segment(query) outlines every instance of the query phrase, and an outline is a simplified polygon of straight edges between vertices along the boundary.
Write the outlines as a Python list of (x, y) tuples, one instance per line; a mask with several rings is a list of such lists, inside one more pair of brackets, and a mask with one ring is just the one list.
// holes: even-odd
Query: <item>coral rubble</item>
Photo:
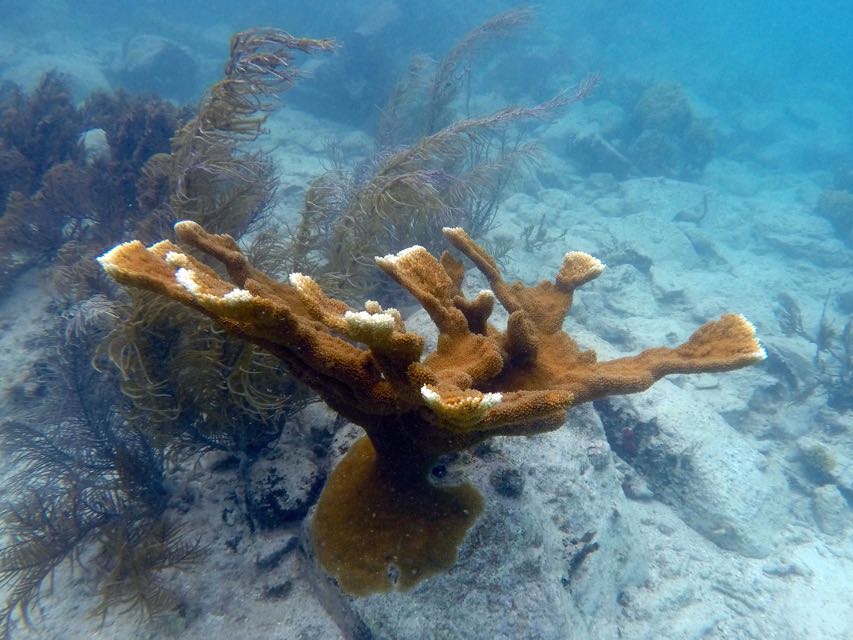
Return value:
[[(180, 241), (224, 264), (230, 281), (177, 245), (164, 240), (146, 249), (139, 241), (124, 243), (98, 258), (107, 273), (122, 284), (162, 294), (212, 317), (228, 331), (270, 351), (338, 413), (364, 429), (367, 437), (356, 443), (332, 475), (320, 499), (312, 524), (313, 542), (320, 562), (349, 593), (362, 594), (398, 586), (405, 588), (454, 564), (457, 546), (481, 509), (482, 498), (468, 485), (447, 490), (432, 486), (427, 479), (432, 464), (442, 454), (461, 450), (496, 435), (530, 435), (561, 427), (567, 407), (614, 394), (640, 392), (667, 374), (727, 371), (752, 364), (765, 357), (751, 324), (739, 315), (728, 315), (702, 326), (678, 348), (651, 348), (635, 356), (599, 363), (593, 351), (583, 351), (562, 328), (576, 288), (599, 276), (605, 265), (586, 253), (568, 252), (554, 281), (531, 286), (504, 281), (493, 258), (460, 228), (444, 228), (445, 238), (483, 273), (492, 288), (469, 299), (462, 294), (463, 264), (446, 252), (438, 260), (419, 245), (375, 260), (380, 268), (417, 299), (440, 331), (436, 349), (424, 357), (424, 338), (407, 330), (398, 311), (368, 300), (362, 312), (326, 295), (312, 278), (295, 272), (285, 284), (252, 267), (231, 236), (210, 234), (194, 222), (179, 222), (174, 229)], [(505, 332), (488, 322), (496, 298), (510, 312)]]

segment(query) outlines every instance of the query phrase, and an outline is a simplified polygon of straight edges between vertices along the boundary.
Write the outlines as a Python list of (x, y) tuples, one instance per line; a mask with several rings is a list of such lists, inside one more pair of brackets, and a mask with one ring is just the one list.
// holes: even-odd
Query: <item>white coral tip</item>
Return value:
[(187, 268), (181, 267), (175, 273), (175, 280), (188, 291), (193, 294), (199, 293), (199, 285), (195, 278), (194, 272)]
[(197, 223), (191, 220), (184, 220), (182, 221), (175, 222), (174, 229), (179, 232), (181, 228), (188, 229), (202, 229), (202, 227)]
[(590, 275), (598, 275), (602, 273), (606, 266), (602, 261), (588, 253), (579, 251), (573, 251), (565, 254), (564, 257), (564, 261), (569, 261), (583, 263), (587, 269)]
[(439, 394), (435, 391), (426, 385), (423, 385), (420, 390), (422, 396), (428, 405), (432, 406), (440, 402), (441, 398)]
[(738, 318), (747, 328), (750, 332), (757, 346), (757, 350), (752, 354), (756, 361), (764, 361), (767, 357), (767, 353), (765, 348), (760, 343), (757, 338), (757, 333), (755, 325), (744, 316), (741, 314), (736, 314)]
[(395, 264), (402, 260), (404, 260), (417, 252), (426, 251), (421, 245), (414, 245), (413, 246), (403, 249), (395, 254), (387, 254), (383, 257), (377, 257), (376, 262), (387, 262), (391, 264)]
[(364, 304), (364, 308), (366, 312), (373, 314), (378, 313), (382, 313), (383, 311), (382, 307), (381, 307), (380, 303), (374, 300), (367, 300)]
[(312, 278), (303, 274), (299, 272), (294, 272), (289, 275), (289, 283), (297, 289), (302, 289), (312, 281)]
[(165, 258), (166, 263), (173, 267), (189, 267), (190, 264), (187, 255), (179, 252), (174, 251), (170, 251), (166, 253)]
[(132, 241), (121, 243), (97, 258), (97, 260), (105, 270), (114, 265), (114, 258), (128, 247), (135, 244), (139, 244), (139, 241)]
[(369, 328), (376, 331), (380, 331), (384, 333), (393, 331), (395, 327), (395, 318), (391, 315), (387, 313), (370, 313), (367, 311), (361, 311), (355, 312), (348, 309), (344, 314), (344, 319), (351, 328), (356, 329), (365, 329)]
[(482, 398), (480, 402), (480, 407), (484, 409), (488, 409), (497, 405), (502, 401), (502, 394), (499, 392), (488, 392), (483, 394)]
[(236, 304), (250, 302), (255, 298), (248, 290), (238, 288), (234, 288), (233, 290), (227, 293), (222, 296), (222, 300), (230, 304)]

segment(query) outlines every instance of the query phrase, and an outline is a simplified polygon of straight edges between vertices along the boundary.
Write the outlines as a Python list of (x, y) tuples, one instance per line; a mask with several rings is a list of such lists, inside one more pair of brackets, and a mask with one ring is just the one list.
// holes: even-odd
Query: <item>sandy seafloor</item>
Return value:
[[(250, 534), (238, 523), (222, 521), (231, 488), (227, 476), (207, 474), (208, 461), (176, 473), (176, 484), (195, 498), (184, 519), (213, 550), (202, 563), (167, 580), (190, 603), (186, 622), (168, 619), (140, 625), (134, 615), (111, 615), (103, 622), (87, 615), (96, 602), (83, 573), (62, 568), (34, 611), (32, 628), (16, 628), (12, 637), (62, 639), (167, 637), (214, 640), (229, 638), (321, 639), (352, 638), (817, 638), (832, 640), (853, 637), (853, 518), (844, 494), (853, 491), (853, 413), (832, 411), (819, 391), (799, 401), (770, 404), (760, 392), (779, 383), (776, 360), (808, 368), (816, 347), (807, 337), (783, 335), (776, 317), (777, 296), (784, 292), (798, 301), (807, 333), (816, 330), (827, 296), (853, 287), (853, 251), (813, 209), (828, 180), (826, 171), (796, 172), (773, 166), (772, 155), (789, 158), (820, 142), (812, 131), (785, 135), (785, 147), (746, 158), (715, 157), (693, 182), (651, 177), (616, 180), (602, 173), (581, 178), (559, 154), (570, 136), (594, 125), (608, 104), (593, 96), (587, 103), (537, 128), (534, 138), (543, 145), (543, 160), (501, 205), (497, 231), (516, 237), (544, 214), (552, 227), (569, 228), (565, 239), (530, 253), (518, 246), (504, 263), (508, 275), (529, 282), (552, 277), (565, 250), (583, 250), (612, 262), (602, 276), (579, 291), (566, 330), (604, 357), (683, 340), (702, 322), (733, 310), (751, 319), (771, 357), (762, 365), (726, 375), (676, 376), (628, 402), (639, 415), (662, 415), (661, 430), (674, 426), (670, 445), (703, 460), (692, 469), (673, 469), (673, 483), (684, 485), (659, 496), (610, 450), (587, 410), (573, 411), (564, 430), (528, 439), (498, 439), (493, 458), (470, 458), (453, 473), (472, 481), (487, 497), (487, 511), (468, 536), (453, 570), (408, 592), (350, 601), (331, 587), (301, 547), (294, 550), (272, 571), (260, 571), (255, 560), (283, 547), (301, 529)], [(335, 137), (350, 161), (370, 152), (372, 140), (364, 133), (285, 107), (269, 120), (269, 143), (282, 174), (282, 219), (297, 211), (304, 186), (325, 167), (323, 141)], [(38, 273), (29, 273), (0, 304), (0, 379), (9, 383), (34, 355), (21, 347), (38, 331), (48, 297), (39, 290)], [(567, 586), (560, 583), (568, 545), (565, 528), (578, 520), (594, 524), (599, 547), (585, 559)], [(799, 452), (815, 440), (830, 450), (838, 462), (832, 481), (820, 486), (808, 479)], [(497, 495), (487, 479), (498, 463), (522, 469), (527, 476), (524, 499), (512, 501)], [(315, 405), (302, 422), (330, 423), (333, 417)], [(644, 270), (618, 257), (632, 251), (651, 260)], [(767, 104), (740, 114), (742, 120), (769, 118)], [(287, 583), (284, 597), (270, 599), (268, 588)], [(846, 318), (833, 304), (828, 311), (839, 326)], [(685, 219), (704, 207), (708, 211), (699, 224)], [(727, 543), (725, 526), (737, 531), (738, 544)], [(568, 455), (586, 451), (592, 467)], [(577, 494), (577, 488), (600, 490), (600, 496)], [(620, 526), (602, 526), (617, 511)], [(235, 553), (224, 545), (239, 537)], [(717, 518), (722, 527), (702, 525)], [(571, 425), (587, 425), (581, 434)]]

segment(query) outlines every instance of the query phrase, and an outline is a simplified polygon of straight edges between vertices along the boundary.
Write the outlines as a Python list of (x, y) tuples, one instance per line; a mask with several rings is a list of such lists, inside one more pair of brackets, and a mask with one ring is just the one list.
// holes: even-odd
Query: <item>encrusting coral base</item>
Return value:
[[(367, 438), (356, 443), (332, 475), (321, 496), (311, 528), (318, 559), (348, 593), (360, 594), (409, 586), (454, 564), (459, 543), (482, 509), (482, 499), (468, 485), (447, 490), (431, 486), (428, 471), (438, 456), (466, 448), (496, 435), (529, 435), (561, 427), (568, 407), (609, 395), (640, 392), (667, 374), (727, 371), (746, 366), (765, 358), (751, 324), (740, 315), (728, 315), (702, 326), (678, 348), (651, 348), (635, 356), (600, 362), (561, 329), (576, 288), (600, 275), (605, 265), (586, 253), (568, 252), (554, 281), (531, 286), (503, 281), (493, 258), (460, 228), (444, 228), (445, 238), (484, 274), (492, 288), (468, 300), (462, 293), (463, 264), (445, 251), (439, 261), (419, 245), (375, 260), (377, 265), (417, 299), (440, 331), (436, 349), (423, 358), (424, 338), (407, 330), (399, 313), (369, 300), (359, 312), (325, 295), (317, 283), (306, 275), (294, 274), (284, 284), (251, 267), (231, 236), (210, 234), (194, 222), (179, 222), (175, 228), (180, 241), (224, 264), (230, 282), (177, 245), (165, 240), (146, 249), (139, 241), (121, 244), (98, 259), (108, 274), (121, 283), (165, 295), (216, 319), (227, 330), (272, 352), (333, 409), (365, 430)], [(488, 322), (496, 298), (510, 314), (505, 332)]]
[(466, 533), (483, 511), (483, 498), (473, 486), (466, 484), (450, 487), (437, 487), (431, 484), (426, 473), (415, 481), (397, 482), (384, 476), (376, 463), (376, 452), (367, 436), (356, 441), (335, 469), (318, 503), (311, 526), (313, 548), (321, 565), (337, 579), (342, 589), (352, 595), (364, 595), (396, 585), (404, 590), (435, 574), (448, 569), (456, 562), (457, 551)]

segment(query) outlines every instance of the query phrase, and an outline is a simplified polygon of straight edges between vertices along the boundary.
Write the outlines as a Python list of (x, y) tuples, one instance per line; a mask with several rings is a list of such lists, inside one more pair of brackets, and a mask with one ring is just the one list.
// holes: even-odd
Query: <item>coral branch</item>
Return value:
[[(527, 435), (561, 427), (568, 406), (612, 394), (640, 392), (667, 374), (727, 371), (757, 362), (765, 357), (750, 323), (738, 315), (727, 315), (698, 329), (681, 347), (649, 349), (635, 356), (599, 363), (592, 351), (584, 351), (561, 329), (577, 288), (600, 275), (605, 265), (586, 253), (567, 253), (555, 280), (531, 286), (504, 281), (493, 258), (460, 228), (444, 229), (445, 237), (483, 272), (492, 288), (469, 300), (462, 293), (463, 265), (446, 254), (440, 261), (419, 246), (377, 259), (377, 264), (420, 302), (440, 331), (436, 349), (422, 359), (423, 338), (407, 330), (399, 313), (370, 300), (360, 311), (326, 295), (312, 278), (293, 273), (287, 283), (278, 282), (250, 266), (231, 236), (210, 234), (193, 222), (176, 224), (178, 239), (224, 264), (230, 282), (173, 243), (161, 242), (146, 249), (137, 241), (120, 245), (99, 259), (107, 273), (121, 283), (165, 295), (215, 318), (229, 331), (271, 351), (340, 414), (365, 429), (368, 438), (351, 449), (323, 492), (315, 515), (313, 533), (321, 562), (351, 592), (362, 593), (389, 588), (387, 562), (412, 573), (400, 584), (405, 587), (453, 563), (456, 548), (479, 505), (467, 487), (448, 493), (431, 486), (426, 479), (429, 467), (440, 454), (461, 450), (495, 435)], [(432, 513), (417, 506), (416, 495), (428, 497), (455, 524), (436, 528)], [(496, 298), (511, 313), (504, 333), (487, 322)], [(430, 537), (411, 550), (396, 543), (414, 531)], [(366, 531), (383, 533), (364, 542)], [(425, 556), (424, 546), (442, 550)]]

